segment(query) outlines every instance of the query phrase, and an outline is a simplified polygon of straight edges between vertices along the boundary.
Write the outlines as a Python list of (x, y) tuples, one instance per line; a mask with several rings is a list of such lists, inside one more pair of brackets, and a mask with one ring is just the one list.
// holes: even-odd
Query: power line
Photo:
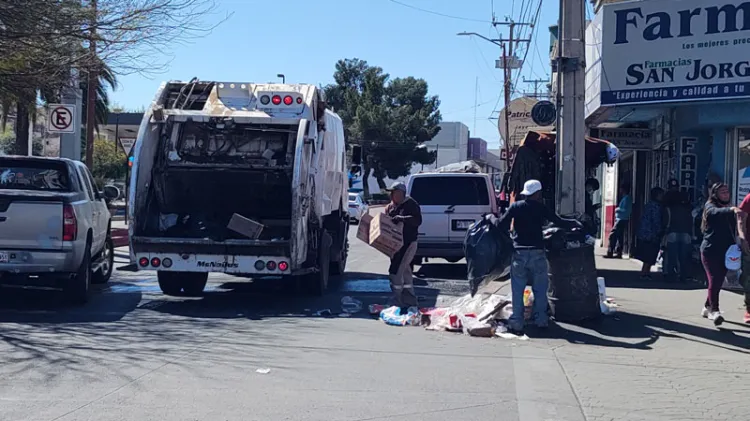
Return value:
[(387, 0), (395, 4), (415, 10), (434, 15), (452, 19), (465, 21), (486, 23), (490, 23), (490, 22), (483, 20), (462, 17), (450, 15), (430, 10), (422, 8), (412, 5), (396, 0)]

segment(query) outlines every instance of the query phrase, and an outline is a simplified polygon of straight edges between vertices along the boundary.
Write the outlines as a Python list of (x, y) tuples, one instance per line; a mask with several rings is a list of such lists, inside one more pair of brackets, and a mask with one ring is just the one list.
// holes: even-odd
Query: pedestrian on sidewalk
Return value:
[(417, 298), (414, 290), (411, 263), (417, 250), (418, 227), (422, 224), (421, 210), (419, 204), (412, 198), (408, 196), (405, 184), (400, 182), (395, 182), (389, 190), (392, 201), (386, 207), (384, 211), (396, 223), (403, 224), (403, 246), (391, 259), (389, 270), (389, 277), (395, 305), (401, 307), (403, 315), (409, 307), (417, 306)]
[(749, 243), (750, 237), (750, 221), (748, 217), (750, 213), (750, 194), (747, 194), (738, 208), (743, 212), (737, 217), (738, 225), (738, 235), (740, 239), (740, 244), (742, 251), (742, 271), (740, 276), (740, 280), (744, 288), (744, 302), (745, 306), (744, 323), (750, 324), (750, 247)]
[(615, 211), (615, 222), (610, 233), (608, 243), (608, 251), (604, 258), (622, 258), (622, 254), (624, 245), (624, 236), (629, 224), (632, 210), (632, 199), (630, 195), (630, 186), (624, 183), (620, 188), (620, 193), (621, 199)]
[(728, 186), (723, 183), (716, 183), (710, 188), (709, 198), (704, 207), (702, 221), (703, 241), (701, 245), (701, 258), (708, 282), (707, 297), (701, 315), (713, 321), (714, 325), (718, 326), (722, 324), (724, 320), (719, 308), (719, 297), (727, 271), (725, 264), (725, 256), (728, 248), (736, 243), (735, 229), (737, 225), (736, 218), (741, 218), (745, 215), (739, 208), (729, 206), (730, 196)]
[(692, 206), (686, 192), (679, 191), (678, 181), (672, 178), (669, 182), (670, 189), (665, 195), (664, 199), (666, 232), (666, 251), (664, 261), (664, 273), (667, 280), (672, 281), (687, 282), (690, 271), (690, 259), (692, 250), (693, 226)]
[(596, 237), (598, 237), (599, 227), (597, 215), (597, 211), (601, 208), (601, 203), (593, 204), (593, 194), (600, 189), (600, 184), (596, 178), (588, 178), (585, 183), (585, 197), (584, 218), (583, 218), (586, 234)]
[(501, 218), (493, 221), (497, 227), (505, 231), (509, 230), (512, 222), (514, 230), (513, 240), (514, 250), (511, 265), (511, 288), (513, 312), (509, 320), (509, 332), (519, 335), (523, 334), (524, 324), (524, 304), (523, 295), (527, 284), (531, 283), (534, 296), (533, 317), (535, 325), (540, 328), (546, 328), (549, 322), (547, 292), (549, 284), (548, 265), (545, 252), (543, 236), (543, 228), (547, 220), (557, 226), (573, 228), (582, 226), (577, 220), (564, 219), (559, 216), (542, 202), (542, 184), (537, 180), (529, 180), (524, 183), (524, 187), (522, 193), (523, 199), (513, 203)]
[(663, 212), (661, 202), (665, 191), (659, 187), (651, 188), (650, 195), (650, 200), (644, 208), (636, 236), (635, 258), (642, 261), (642, 267), (640, 275), (642, 280), (651, 280), (651, 268), (656, 262), (660, 250), (664, 229)]

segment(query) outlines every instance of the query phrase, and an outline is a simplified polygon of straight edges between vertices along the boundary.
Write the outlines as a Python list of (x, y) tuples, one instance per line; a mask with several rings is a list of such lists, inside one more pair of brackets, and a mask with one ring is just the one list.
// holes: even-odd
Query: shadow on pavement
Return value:
[(546, 331), (529, 333), (530, 337), (556, 338), (563, 339), (571, 343), (630, 349), (650, 350), (655, 343), (662, 337), (669, 338), (676, 338), (745, 354), (750, 354), (750, 326), (732, 322), (725, 323), (744, 327), (741, 329), (728, 329), (726, 324), (717, 329), (708, 320), (705, 327), (639, 314), (620, 312), (617, 316), (605, 318), (599, 321), (595, 321), (574, 325), (563, 323), (554, 324)]
[(605, 277), (606, 287), (621, 288), (644, 289), (677, 290), (695, 290), (706, 289), (705, 284), (701, 284), (699, 281), (679, 282), (667, 282), (660, 273), (652, 273), (652, 280), (648, 281), (641, 280), (638, 271), (627, 270), (599, 269), (597, 272), (599, 277)]

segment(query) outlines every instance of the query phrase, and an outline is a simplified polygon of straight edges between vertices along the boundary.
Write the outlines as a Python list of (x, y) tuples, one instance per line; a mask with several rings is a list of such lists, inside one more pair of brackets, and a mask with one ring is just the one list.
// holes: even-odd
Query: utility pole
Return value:
[(558, 111), (557, 134), (557, 179), (556, 192), (558, 213), (564, 215), (579, 215), (584, 213), (585, 177), (585, 140), (584, 89), (585, 63), (584, 59), (585, 33), (584, 23), (585, 9), (584, 0), (559, 0), (560, 18), (558, 30), (558, 54), (556, 62), (557, 78), (557, 103)]
[(97, 0), (90, 0), (90, 4), (93, 14), (91, 25), (89, 42), (90, 64), (88, 70), (86, 106), (87, 104), (86, 129), (86, 144), (85, 163), (89, 168), (93, 168), (94, 138), (94, 134), (96, 110), (96, 99), (98, 76), (98, 63), (96, 45), (96, 27), (98, 22), (97, 11)]
[(529, 83), (534, 85), (533, 93), (524, 92), (525, 95), (539, 99), (540, 98), (549, 96), (545, 93), (540, 94), (538, 89), (540, 84), (546, 84), (550, 82), (549, 80), (539, 79), (528, 80), (524, 76), (523, 81), (525, 83)]

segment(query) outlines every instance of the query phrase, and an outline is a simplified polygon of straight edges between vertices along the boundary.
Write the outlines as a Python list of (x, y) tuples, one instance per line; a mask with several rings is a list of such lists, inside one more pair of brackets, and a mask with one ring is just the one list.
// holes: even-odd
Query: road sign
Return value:
[[(523, 66), (523, 60), (516, 57), (506, 57), (507, 68), (514, 70), (521, 69)], [(503, 65), (503, 59), (495, 59), (495, 68), (500, 69), (504, 69), (506, 66)]]
[(119, 141), (122, 148), (126, 155), (129, 155), (132, 148), (136, 140), (135, 138), (120, 138)]
[(556, 120), (556, 110), (555, 106), (552, 102), (548, 101), (540, 101), (533, 106), (531, 112), (531, 117), (535, 124), (539, 126), (550, 126), (554, 124)]
[(49, 104), (49, 112), (47, 117), (48, 127), (48, 132), (53, 133), (74, 133), (75, 111), (75, 106), (68, 104)]

